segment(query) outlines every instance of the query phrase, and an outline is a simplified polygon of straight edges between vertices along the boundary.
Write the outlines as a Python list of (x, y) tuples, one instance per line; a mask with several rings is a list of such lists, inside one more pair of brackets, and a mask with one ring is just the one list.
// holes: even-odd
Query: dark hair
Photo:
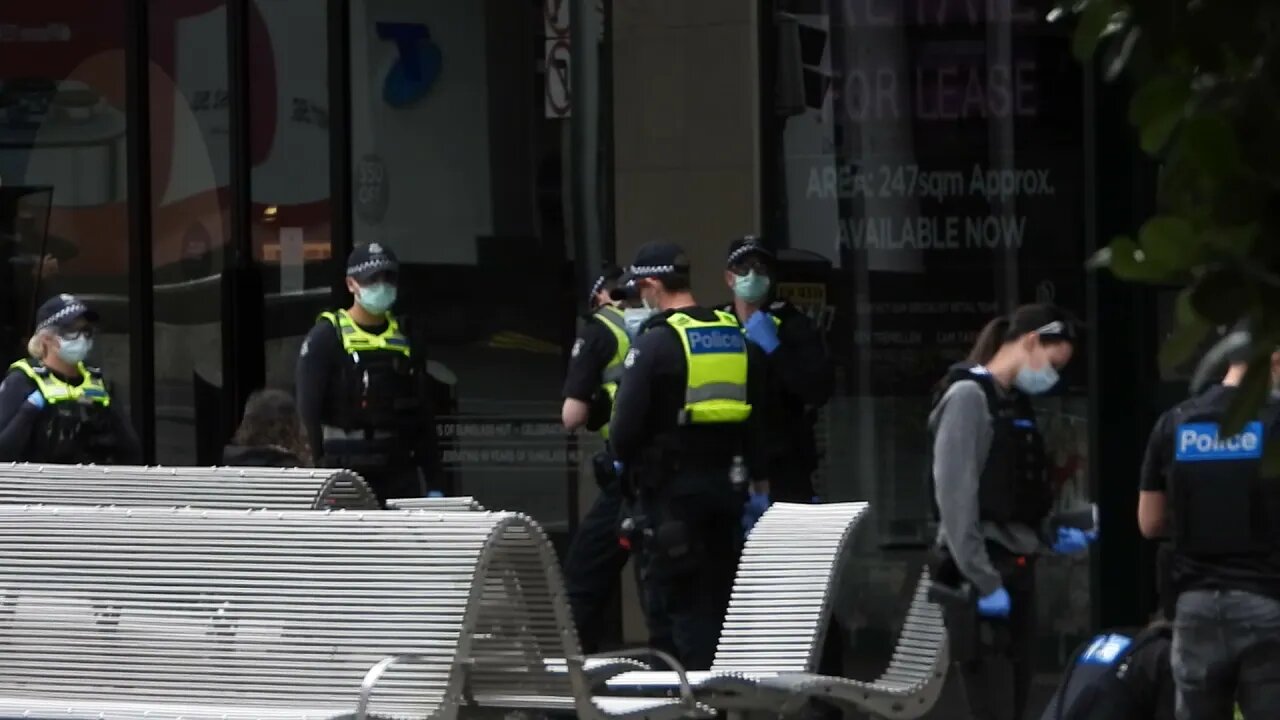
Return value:
[(1074, 343), (1078, 322), (1063, 310), (1053, 305), (1036, 303), (1020, 306), (1010, 314), (994, 318), (983, 327), (965, 361), (977, 365), (983, 365), (990, 361), (1004, 344), (1031, 332), (1040, 332), (1042, 344), (1050, 345), (1063, 342)]
[(677, 292), (689, 290), (691, 287), (691, 281), (690, 276), (687, 271), (680, 271), (663, 275), (656, 278), (667, 292)]
[(234, 445), (245, 447), (274, 446), (292, 453), (304, 467), (312, 465), (313, 458), (294, 399), (289, 393), (274, 389), (261, 389), (251, 394), (246, 403), (242, 421), (232, 439)]

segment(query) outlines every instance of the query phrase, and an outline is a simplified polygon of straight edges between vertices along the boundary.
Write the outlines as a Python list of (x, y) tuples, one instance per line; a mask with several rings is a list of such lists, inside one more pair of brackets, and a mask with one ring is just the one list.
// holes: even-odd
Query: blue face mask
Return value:
[(1053, 388), (1059, 382), (1059, 374), (1051, 364), (1046, 363), (1044, 367), (1035, 369), (1025, 366), (1020, 369), (1015, 378), (1015, 386), (1022, 391), (1031, 395), (1043, 394)]
[(743, 276), (735, 276), (733, 289), (736, 297), (748, 303), (757, 304), (766, 297), (770, 288), (770, 280), (768, 276), (758, 274), (753, 269)]
[(623, 314), (624, 325), (629, 336), (634, 339), (638, 334), (643, 324), (654, 314), (653, 310), (643, 307), (639, 308), (630, 308), (624, 309)]
[(386, 313), (396, 301), (397, 295), (397, 286), (384, 282), (380, 282), (359, 288), (356, 299), (359, 305), (371, 314), (378, 315)]
[(60, 342), (57, 354), (62, 361), (72, 365), (76, 365), (84, 361), (94, 345), (92, 339), (82, 335), (74, 339), (59, 338)]

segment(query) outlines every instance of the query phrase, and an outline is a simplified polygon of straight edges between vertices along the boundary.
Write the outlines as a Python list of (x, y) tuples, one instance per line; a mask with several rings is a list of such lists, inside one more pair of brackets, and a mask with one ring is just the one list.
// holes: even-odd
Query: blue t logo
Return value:
[(376, 24), (376, 30), (380, 39), (393, 41), (397, 47), (398, 57), (385, 78), (383, 93), (385, 102), (394, 107), (404, 107), (426, 96), (438, 79), (442, 68), (442, 51), (431, 39), (427, 26), (419, 23), (401, 23), (381, 22)]

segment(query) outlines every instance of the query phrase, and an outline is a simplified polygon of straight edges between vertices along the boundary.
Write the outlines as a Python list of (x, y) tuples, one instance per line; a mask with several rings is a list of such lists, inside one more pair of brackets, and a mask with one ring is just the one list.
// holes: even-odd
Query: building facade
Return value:
[(1023, 302), (1052, 299), (1087, 319), (1087, 339), (1060, 392), (1039, 407), (1063, 503), (1102, 501), (1104, 541), (1093, 559), (1047, 560), (1042, 573), (1043, 667), (1053, 669), (1096, 624), (1134, 623), (1152, 604), (1145, 574), (1150, 559), (1132, 524), (1138, 460), (1149, 423), (1180, 391), (1182, 377), (1159, 377), (1153, 357), (1170, 308), (1169, 292), (1127, 287), (1085, 271), (1085, 259), (1113, 233), (1130, 230), (1151, 205), (1152, 170), (1139, 159), (1125, 123), (1126, 90), (1101, 84), (1072, 58), (1069, 29), (1046, 22), (1042, 3), (1025, 0), (697, 0), (61, 0), (0, 8), (0, 221), (6, 264), (0, 337), (15, 358), (29, 329), (33, 304), (54, 291), (83, 294), (105, 317), (96, 355), (133, 415), (154, 461), (170, 464), (214, 463), (247, 393), (263, 385), (291, 387), (295, 355), (316, 314), (342, 298), (341, 265), (352, 244), (375, 241), (395, 249), (404, 264), (401, 309), (424, 323), (432, 347), (432, 373), (450, 399), (439, 418), (447, 469), (487, 505), (529, 511), (554, 530), (568, 531), (593, 489), (586, 463), (593, 441), (563, 436), (558, 427), (560, 380), (589, 281), (603, 260), (626, 260), (642, 242), (662, 237), (685, 244), (694, 262), (695, 293), (707, 302), (727, 300), (721, 260), (731, 237), (755, 232), (783, 250), (785, 293), (822, 323), (838, 367), (839, 393), (822, 418), (822, 488), (828, 499), (870, 499), (877, 518), (845, 577), (840, 613), (858, 648), (879, 648), (921, 555), (911, 547), (928, 535), (926, 418), (933, 384), (989, 318)]

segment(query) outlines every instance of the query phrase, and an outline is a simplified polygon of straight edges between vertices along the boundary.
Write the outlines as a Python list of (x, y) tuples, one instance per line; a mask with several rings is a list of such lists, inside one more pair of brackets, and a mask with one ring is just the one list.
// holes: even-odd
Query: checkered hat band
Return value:
[(68, 305), (39, 324), (37, 330), (42, 330), (50, 327), (59, 325), (65, 321), (87, 312), (88, 308), (83, 303), (75, 302)]

